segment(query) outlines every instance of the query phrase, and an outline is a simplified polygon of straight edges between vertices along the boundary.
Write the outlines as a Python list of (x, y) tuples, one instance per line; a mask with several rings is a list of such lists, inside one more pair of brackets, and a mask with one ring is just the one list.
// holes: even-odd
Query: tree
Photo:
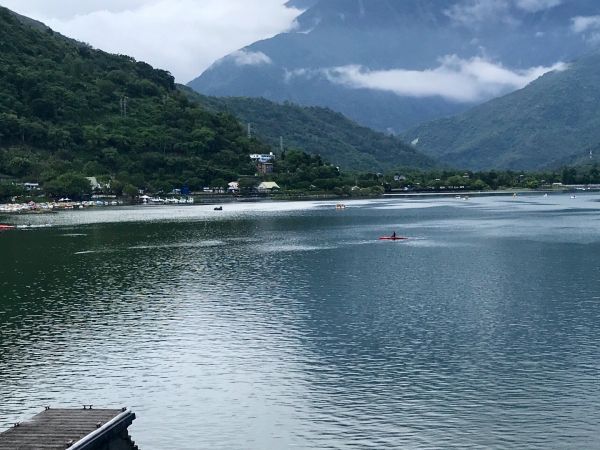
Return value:
[(137, 188), (131, 184), (126, 184), (124, 188), (123, 189), (123, 194), (130, 198), (133, 198), (137, 196), (139, 192)]
[(45, 191), (52, 197), (69, 197), (73, 199), (80, 199), (91, 194), (91, 185), (89, 180), (82, 175), (77, 173), (67, 173), (61, 175), (45, 184), (44, 187)]

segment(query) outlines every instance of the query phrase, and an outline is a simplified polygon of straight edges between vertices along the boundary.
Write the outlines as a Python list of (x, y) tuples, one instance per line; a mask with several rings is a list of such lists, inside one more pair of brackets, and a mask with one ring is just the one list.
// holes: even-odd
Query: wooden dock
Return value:
[(17, 424), (12, 428), (0, 434), (0, 450), (134, 450), (138, 448), (131, 439), (127, 430), (135, 418), (135, 414), (127, 409), (93, 409), (90, 405), (79, 409), (54, 409), (48, 408), (28, 421)]

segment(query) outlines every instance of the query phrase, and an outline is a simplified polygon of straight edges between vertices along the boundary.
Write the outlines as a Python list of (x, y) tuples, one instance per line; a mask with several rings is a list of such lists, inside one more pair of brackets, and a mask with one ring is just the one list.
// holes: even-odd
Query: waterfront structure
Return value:
[(228, 190), (227, 188), (228, 193), (230, 193), (234, 194), (239, 192), (240, 191), (239, 182), (237, 181), (233, 181), (229, 183), (228, 184)]
[(128, 433), (128, 428), (135, 419), (135, 414), (126, 408), (120, 409), (93, 409), (91, 405), (87, 405), (80, 409), (52, 409), (46, 406), (46, 410), (26, 422), (14, 424), (12, 428), (0, 434), (0, 450), (114, 450), (134, 450), (138, 448), (131, 439)]
[(269, 193), (273, 191), (274, 190), (278, 190), (281, 188), (274, 182), (263, 182), (258, 185), (257, 189), (259, 193)]
[(39, 183), (35, 182), (27, 182), (22, 185), (25, 190), (29, 192), (33, 191), (37, 191), (41, 190), (40, 185)]

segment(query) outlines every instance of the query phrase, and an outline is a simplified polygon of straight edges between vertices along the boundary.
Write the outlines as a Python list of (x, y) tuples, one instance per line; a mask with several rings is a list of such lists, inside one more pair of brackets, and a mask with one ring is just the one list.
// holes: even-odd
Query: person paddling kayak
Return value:
[(395, 231), (394, 231), (391, 236), (383, 236), (378, 239), (381, 240), (394, 241), (401, 240), (407, 240), (408, 238), (406, 237), (398, 236)]

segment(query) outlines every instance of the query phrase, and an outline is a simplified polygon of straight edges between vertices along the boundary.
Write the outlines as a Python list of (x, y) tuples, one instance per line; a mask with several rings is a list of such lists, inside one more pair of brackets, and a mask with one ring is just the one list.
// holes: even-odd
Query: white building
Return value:
[(252, 154), (250, 155), (250, 159), (255, 162), (262, 163), (267, 163), (272, 162), (275, 158), (274, 154), (271, 152), (268, 154)]
[(96, 177), (86, 177), (89, 182), (91, 187), (93, 191), (100, 190), (102, 190), (106, 188), (110, 188), (110, 182), (105, 184), (104, 184), (98, 181)]
[(227, 189), (229, 193), (235, 193), (239, 192), (239, 182), (236, 181), (228, 183), (228, 189)]
[(258, 192), (263, 193), (268, 193), (273, 191), (274, 190), (278, 190), (281, 188), (274, 182), (263, 182), (259, 184), (257, 188)]
[(40, 190), (40, 186), (39, 183), (35, 183), (27, 182), (25, 183), (23, 183), (23, 188), (27, 191), (36, 191)]

